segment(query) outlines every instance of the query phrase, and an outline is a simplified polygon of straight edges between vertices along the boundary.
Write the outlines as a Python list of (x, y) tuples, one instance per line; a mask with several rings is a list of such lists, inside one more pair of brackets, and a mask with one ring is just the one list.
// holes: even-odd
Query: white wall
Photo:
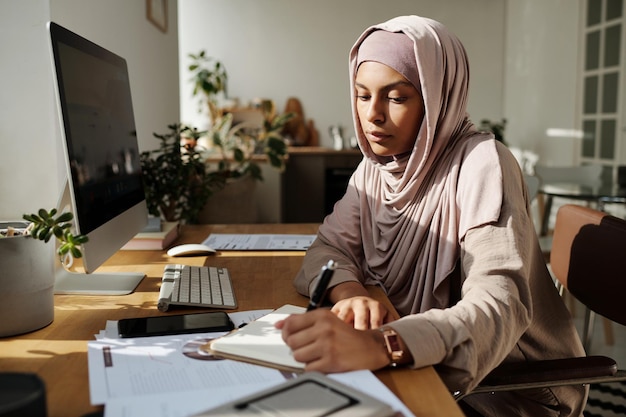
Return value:
[(197, 101), (191, 98), (187, 55), (203, 49), (224, 63), (230, 74), (230, 95), (245, 101), (255, 97), (273, 98), (281, 111), (288, 97), (295, 96), (303, 102), (306, 117), (314, 119), (324, 145), (332, 146), (327, 130), (330, 125), (340, 123), (351, 133), (353, 129), (350, 115), (347, 70), (347, 54), (353, 43), (365, 27), (401, 14), (419, 14), (440, 20), (460, 37), (467, 49), (471, 67), (469, 114), (476, 123), (485, 118), (496, 120), (507, 117), (506, 139), (509, 144), (536, 152), (541, 156), (541, 162), (550, 165), (568, 165), (577, 163), (578, 145), (573, 138), (547, 138), (547, 128), (574, 129), (578, 127), (577, 112), (578, 61), (582, 45), (578, 33), (582, 0), (397, 0), (389, 3), (376, 0), (318, 0), (314, 2), (294, 2), (290, 0), (210, 0), (184, 0), (179, 3), (180, 33), (181, 119), (201, 126), (206, 121), (197, 112)]
[(508, 120), (507, 139), (511, 145), (534, 151), (541, 156), (540, 163), (548, 165), (572, 165), (577, 163), (578, 145), (574, 138), (551, 138), (546, 135), (547, 128), (578, 129), (577, 112), (579, 98), (577, 94), (578, 78), (578, 61), (583, 47), (579, 35), (580, 0), (513, 0), (507, 2), (506, 28), (507, 26), (504, 112)]
[(357, 38), (365, 28), (398, 15), (415, 14), (431, 17), (442, 22), (458, 35), (466, 47), (472, 67), (469, 113), (477, 123), (483, 118), (498, 119), (503, 116), (504, 36), (505, 2), (501, 0), (397, 0), (391, 1), (369, 0), (321, 0), (309, 1), (277, 0), (185, 0), (179, 2), (181, 120), (203, 128), (206, 121), (198, 112), (197, 100), (192, 98), (188, 54), (205, 49), (209, 55), (223, 62), (229, 73), (229, 96), (245, 101), (259, 97), (273, 99), (281, 112), (288, 97), (296, 96), (302, 102), (306, 117), (314, 120), (323, 145), (332, 147), (328, 132), (329, 125), (341, 124), (348, 136), (354, 135), (350, 110), (348, 74), (348, 52)]
[(56, 161), (59, 157), (59, 130), (53, 90), (49, 42), (45, 24), (52, 20), (113, 51), (127, 59), (130, 74), (140, 150), (156, 148), (158, 142), (152, 136), (152, 132), (165, 132), (168, 124), (179, 120), (177, 6), (176, 1), (168, 1), (169, 29), (165, 35), (146, 19), (146, 2), (141, 0), (0, 0), (0, 53), (2, 57), (2, 76), (0, 80), (0, 140), (3, 156), (0, 168), (0, 220), (19, 219), (23, 213), (35, 211), (41, 207), (51, 208), (57, 204), (64, 165)]
[[(26, 211), (56, 205), (59, 190), (52, 172), (60, 172), (54, 156), (57, 147), (56, 124), (47, 36), (44, 23), (51, 19), (126, 57), (129, 63), (136, 119), (141, 150), (157, 146), (151, 132), (165, 131), (166, 125), (179, 120), (192, 122), (197, 115), (196, 101), (191, 98), (187, 54), (203, 48), (226, 64), (230, 74), (230, 94), (245, 99), (260, 97), (273, 98), (281, 111), (288, 96), (301, 98), (307, 117), (314, 119), (324, 144), (331, 147), (327, 131), (329, 125), (339, 123), (352, 133), (347, 73), (347, 54), (354, 41), (365, 27), (400, 14), (420, 14), (440, 20), (459, 36), (467, 48), (471, 65), (470, 115), (476, 123), (482, 118), (508, 118), (507, 141), (540, 152), (544, 161), (552, 165), (574, 163), (575, 153), (570, 139), (547, 139), (545, 132), (548, 127), (576, 128), (578, 40), (578, 24), (581, 0), (396, 0), (392, 2), (373, 0), (318, 0), (311, 2), (284, 0), (199, 0), (169, 1), (169, 31), (165, 35), (146, 20), (145, 0), (0, 0), (0, 51), (2, 58), (0, 85), (0, 140), (4, 157), (0, 166), (0, 219), (19, 218)], [(178, 24), (180, 28), (180, 48), (178, 44)]]
[(57, 168), (55, 153), (54, 120), (50, 111), (52, 100), (50, 61), (46, 39), (45, 23), (49, 18), (48, 0), (0, 0), (0, 54), (2, 58), (0, 84), (0, 141), (2, 148), (2, 160), (0, 164), (0, 220), (21, 219), (23, 212), (32, 212), (42, 207), (54, 207), (59, 194), (49, 179), (54, 179)]
[(152, 136), (153, 132), (163, 133), (167, 131), (167, 125), (179, 121), (178, 58), (178, 21), (176, 1), (170, 0), (168, 4), (168, 33), (162, 32), (146, 19), (146, 2), (142, 0), (50, 0), (52, 20), (61, 25), (102, 46), (125, 58), (128, 66), (139, 145), (141, 150), (157, 148), (158, 142)]

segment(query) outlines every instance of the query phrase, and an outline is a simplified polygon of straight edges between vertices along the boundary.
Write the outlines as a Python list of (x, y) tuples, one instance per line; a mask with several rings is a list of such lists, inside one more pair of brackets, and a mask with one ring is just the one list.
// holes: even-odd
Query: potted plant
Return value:
[(227, 94), (227, 82), (228, 78), (226, 70), (223, 64), (219, 61), (211, 57), (207, 56), (205, 51), (201, 50), (198, 54), (188, 54), (192, 61), (188, 68), (192, 72), (193, 92), (193, 96), (202, 95), (202, 99), (200, 103), (200, 108), (203, 109), (205, 104), (207, 105), (209, 122), (214, 123), (219, 116), (219, 110), (217, 101), (217, 97), (220, 93)]
[(233, 113), (226, 113), (220, 116), (206, 134), (209, 152), (203, 151), (208, 159), (218, 159), (216, 171), (225, 179), (243, 177), (248, 175), (257, 180), (264, 180), (256, 156), (264, 154), (271, 166), (281, 171), (284, 170), (287, 153), (287, 145), (281, 133), (288, 120), (292, 117), (291, 113), (277, 115), (270, 111), (264, 109), (262, 126), (257, 127), (244, 122), (233, 126)]
[(265, 118), (261, 128), (250, 127), (244, 122), (233, 126), (231, 113), (225, 113), (209, 131), (206, 137), (209, 151), (204, 151), (207, 162), (223, 180), (223, 187), (215, 192), (207, 201), (198, 217), (199, 223), (254, 223), (258, 222), (257, 204), (254, 196), (258, 181), (264, 180), (260, 163), (265, 158), (271, 166), (283, 172), (287, 153), (287, 146), (280, 133), (285, 122), (291, 115), (284, 115)]
[(194, 96), (202, 95), (201, 106), (206, 103), (209, 120), (209, 128), (206, 135), (205, 151), (211, 157), (212, 153), (217, 153), (220, 159), (217, 170), (227, 178), (235, 178), (242, 177), (248, 174), (257, 179), (262, 180), (260, 168), (254, 160), (254, 155), (264, 154), (272, 166), (280, 170), (284, 169), (284, 165), (287, 154), (287, 145), (281, 133), (289, 120), (294, 117), (293, 113), (277, 115), (272, 105), (260, 105), (259, 110), (262, 115), (262, 122), (260, 126), (249, 123), (233, 124), (233, 114), (220, 108), (217, 97), (221, 94), (227, 95), (227, 86), (228, 76), (224, 65), (219, 61), (206, 55), (206, 51), (202, 50), (197, 54), (188, 54), (192, 61), (189, 67), (192, 77)]
[(77, 258), (82, 257), (81, 245), (89, 239), (83, 235), (74, 235), (71, 231), (71, 221), (73, 217), (71, 213), (58, 214), (56, 208), (49, 211), (42, 209), (36, 214), (29, 214), (22, 216), (29, 222), (28, 227), (16, 228), (9, 225), (0, 225), (0, 267), (4, 273), (0, 281), (0, 293), (6, 294), (0, 306), (0, 316), (11, 319), (0, 320), (0, 337), (5, 337), (30, 332), (46, 326), (54, 320), (54, 303), (55, 265), (53, 251), (54, 245), (43, 244), (37, 241), (49, 242), (53, 237), (58, 242), (56, 254), (63, 259), (68, 259), (67, 255)]
[(220, 188), (224, 181), (222, 176), (210, 170), (196, 145), (198, 137), (203, 133), (196, 129), (179, 123), (168, 125), (170, 132), (163, 134), (153, 134), (160, 142), (158, 149), (141, 152), (140, 157), (147, 205), (149, 213), (166, 221), (181, 221), (187, 223), (196, 223), (198, 214), (214, 190)]
[(47, 243), (54, 235), (59, 244), (57, 252), (63, 264), (67, 254), (71, 254), (73, 258), (82, 258), (81, 245), (89, 240), (86, 235), (76, 235), (71, 231), (73, 216), (72, 212), (66, 212), (62, 213), (57, 216), (58, 210), (54, 208), (48, 212), (44, 209), (40, 209), (37, 214), (26, 214), (22, 217), (30, 223), (25, 232), (28, 235)]
[[(220, 195), (208, 199), (207, 203), (199, 215), (199, 221), (215, 223), (246, 222), (254, 222), (256, 218), (254, 205), (248, 202), (257, 180), (263, 180), (262, 171), (259, 163), (261, 159), (266, 159), (273, 168), (283, 171), (288, 153), (288, 148), (282, 133), (286, 124), (295, 115), (291, 113), (277, 114), (273, 105), (261, 105), (256, 109), (261, 115), (260, 123), (243, 122), (235, 124), (232, 110), (220, 109), (217, 98), (220, 93), (226, 96), (228, 76), (224, 64), (206, 55), (205, 51), (201, 51), (197, 54), (189, 54), (192, 62), (188, 69), (192, 72), (193, 95), (202, 95), (203, 101), (207, 106), (207, 112), (209, 119), (209, 127), (205, 133), (201, 134), (195, 149), (205, 156), (206, 163), (212, 166), (212, 171), (223, 179), (222, 188), (214, 193)], [(247, 201), (242, 201), (242, 194), (248, 197)], [(246, 214), (238, 214), (244, 210)], [(227, 203), (232, 199), (232, 204)]]

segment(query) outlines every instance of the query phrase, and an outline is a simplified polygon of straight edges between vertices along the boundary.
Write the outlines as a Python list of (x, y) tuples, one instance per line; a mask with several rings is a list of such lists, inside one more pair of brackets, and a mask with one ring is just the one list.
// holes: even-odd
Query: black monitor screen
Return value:
[(52, 45), (59, 89), (60, 104), (62, 108), (64, 130), (71, 171), (71, 180), (80, 232), (87, 234), (144, 199), (141, 171), (127, 67), (124, 59), (77, 35), (57, 25), (51, 24)]

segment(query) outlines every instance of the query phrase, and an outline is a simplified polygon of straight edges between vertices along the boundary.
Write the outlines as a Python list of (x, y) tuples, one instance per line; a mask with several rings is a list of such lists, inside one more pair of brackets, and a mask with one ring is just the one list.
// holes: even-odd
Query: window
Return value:
[(623, 30), (624, 23), (623, 0), (586, 0), (583, 38), (585, 42), (582, 75), (582, 85), (581, 128), (584, 133), (580, 149), (581, 162), (603, 165), (608, 176), (613, 175), (618, 165), (623, 164), (626, 156), (619, 153), (626, 152), (626, 145), (622, 136), (622, 121), (623, 103), (626, 98), (623, 92), (624, 60), (622, 56)]

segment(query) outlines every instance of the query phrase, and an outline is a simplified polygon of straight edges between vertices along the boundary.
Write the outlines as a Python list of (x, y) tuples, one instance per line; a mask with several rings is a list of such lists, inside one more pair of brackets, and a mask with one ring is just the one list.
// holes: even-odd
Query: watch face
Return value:
[(401, 354), (400, 346), (399, 344), (397, 335), (393, 334), (394, 335), (390, 335), (387, 337), (389, 349), (393, 352), (400, 352)]

